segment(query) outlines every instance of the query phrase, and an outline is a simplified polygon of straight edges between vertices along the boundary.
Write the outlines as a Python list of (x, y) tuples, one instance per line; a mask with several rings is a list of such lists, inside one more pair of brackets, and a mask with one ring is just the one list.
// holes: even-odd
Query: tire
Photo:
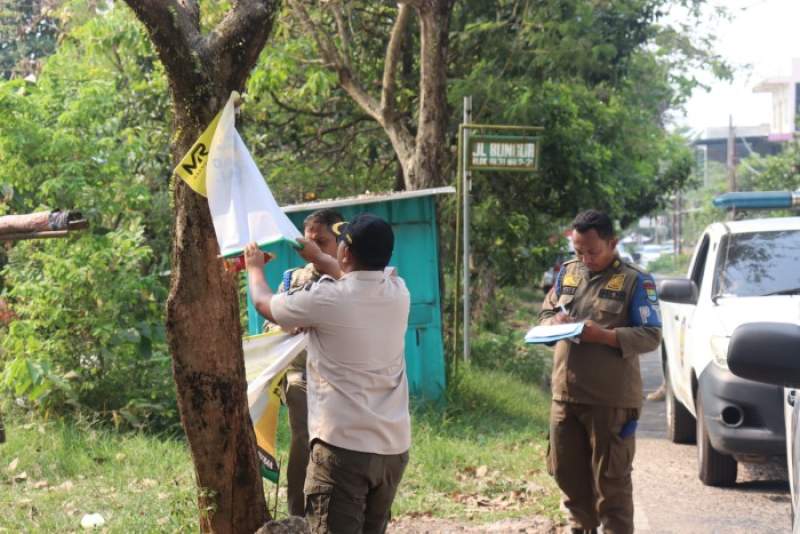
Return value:
[(672, 443), (683, 444), (694, 444), (696, 441), (696, 423), (695, 419), (691, 414), (677, 399), (674, 394), (669, 377), (669, 370), (665, 360), (664, 367), (664, 378), (666, 387), (665, 398), (665, 408), (667, 423), (667, 437)]
[(706, 426), (701, 396), (698, 391), (696, 407), (697, 413), (697, 440), (698, 472), (699, 478), (704, 485), (719, 487), (730, 487), (735, 485), (737, 474), (737, 462), (733, 457), (716, 451), (710, 443)]

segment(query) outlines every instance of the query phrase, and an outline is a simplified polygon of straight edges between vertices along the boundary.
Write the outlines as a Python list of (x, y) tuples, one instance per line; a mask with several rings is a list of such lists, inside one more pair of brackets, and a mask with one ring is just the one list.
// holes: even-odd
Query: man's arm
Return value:
[(255, 243), (251, 243), (246, 246), (244, 251), (245, 261), (248, 277), (248, 284), (252, 301), (256, 309), (260, 314), (271, 322), (277, 323), (272, 313), (271, 306), (271, 301), (273, 294), (266, 281), (263, 270), (265, 265), (264, 255)]
[(659, 346), (661, 339), (661, 319), (655, 283), (652, 277), (648, 274), (640, 274), (637, 280), (632, 297), (629, 304), (629, 326), (615, 329), (618, 347), (622, 349), (623, 357), (634, 357), (655, 350)]
[(298, 254), (305, 260), (313, 264), (319, 273), (330, 276), (338, 280), (342, 275), (337, 259), (321, 251), (319, 247), (314, 241), (303, 238), (298, 238), (295, 240), (304, 247), (298, 250)]
[(561, 287), (566, 269), (562, 266), (557, 276), (553, 286), (546, 295), (539, 313), (538, 318), (540, 325), (547, 325), (558, 324), (572, 321), (573, 319), (561, 312), (557, 304), (559, 298), (561, 294)]

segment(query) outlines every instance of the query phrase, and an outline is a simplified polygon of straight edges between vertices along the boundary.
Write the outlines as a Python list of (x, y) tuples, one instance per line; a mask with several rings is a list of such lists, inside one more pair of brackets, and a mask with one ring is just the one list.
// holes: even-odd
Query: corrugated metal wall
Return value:
[[(408, 199), (388, 200), (373, 203), (353, 205), (336, 208), (348, 220), (360, 213), (370, 212), (390, 222), (395, 233), (395, 248), (391, 263), (405, 280), (411, 296), (411, 306), (405, 349), (408, 376), (412, 395), (428, 400), (439, 400), (443, 397), (445, 388), (445, 368), (442, 337), (441, 306), (438, 267), (438, 244), (436, 226), (435, 196), (426, 196)], [(279, 245), (275, 250), (279, 256), (265, 268), (269, 284), (274, 290), (278, 286), (282, 274), (286, 269), (303, 265), (303, 260), (287, 245)], [(263, 321), (252, 305), (248, 296), (249, 334), (255, 334), (260, 332)], [(290, 219), (302, 230), (303, 220), (311, 211), (289, 213)]]

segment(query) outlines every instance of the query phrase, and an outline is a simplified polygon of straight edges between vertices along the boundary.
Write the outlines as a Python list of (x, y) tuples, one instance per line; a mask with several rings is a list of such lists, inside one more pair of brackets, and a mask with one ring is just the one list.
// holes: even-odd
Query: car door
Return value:
[(790, 482), (790, 487), (792, 502), (793, 534), (800, 534), (800, 492), (798, 492), (800, 481), (800, 471), (796, 462), (800, 459), (800, 434), (798, 434), (798, 428), (800, 428), (800, 402), (796, 402), (796, 390), (785, 388), (784, 390), (786, 402), (785, 407), (787, 451), (787, 459), (788, 475)]
[(673, 315), (670, 319), (674, 325), (676, 342), (675, 359), (678, 363), (678, 371), (681, 378), (673, 386), (676, 395), (681, 402), (694, 413), (694, 401), (691, 389), (692, 360), (691, 355), (693, 345), (697, 345), (697, 336), (704, 334), (699, 326), (694, 326), (698, 309), (701, 304), (700, 297), (703, 293), (704, 285), (708, 282), (707, 265), (709, 260), (711, 239), (707, 232), (700, 241), (692, 264), (689, 271), (689, 277), (697, 287), (698, 301), (694, 304), (679, 304), (673, 307)]

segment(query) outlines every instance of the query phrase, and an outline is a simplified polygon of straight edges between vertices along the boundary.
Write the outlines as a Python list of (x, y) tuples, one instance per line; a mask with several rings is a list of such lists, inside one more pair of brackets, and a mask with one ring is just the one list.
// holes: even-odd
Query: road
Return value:
[[(637, 436), (637, 447), (633, 473), (636, 531), (650, 534), (663, 533), (789, 533), (791, 509), (787, 471), (783, 460), (761, 465), (740, 464), (737, 485), (732, 488), (714, 488), (703, 486), (697, 476), (696, 449), (694, 445), (676, 445), (666, 440), (665, 403), (645, 401)], [(645, 392), (649, 393), (660, 385), (662, 376), (660, 359), (657, 353), (650, 353), (641, 359)]]

